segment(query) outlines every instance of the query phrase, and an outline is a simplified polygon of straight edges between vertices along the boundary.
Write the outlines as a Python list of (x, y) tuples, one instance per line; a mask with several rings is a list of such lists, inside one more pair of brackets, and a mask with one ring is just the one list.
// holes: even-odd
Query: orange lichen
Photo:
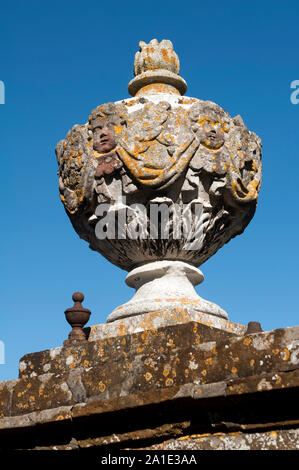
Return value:
[(99, 391), (102, 393), (106, 390), (106, 386), (101, 380), (98, 384)]
[(290, 351), (286, 348), (284, 348), (282, 352), (282, 359), (285, 361), (289, 360), (290, 356)]
[(145, 375), (145, 379), (146, 381), (150, 381), (152, 377), (152, 374), (150, 372), (146, 372)]
[(243, 343), (245, 346), (249, 346), (252, 342), (252, 339), (248, 337), (245, 337), (243, 341)]
[(166, 378), (165, 384), (167, 387), (173, 385), (173, 379), (169, 378), (167, 380)]
[(60, 414), (54, 419), (57, 421), (66, 419), (66, 416), (62, 414)]

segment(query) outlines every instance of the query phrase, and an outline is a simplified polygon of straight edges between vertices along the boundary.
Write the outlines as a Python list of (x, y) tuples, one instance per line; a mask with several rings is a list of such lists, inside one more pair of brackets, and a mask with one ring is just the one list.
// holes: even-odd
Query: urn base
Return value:
[(136, 293), (130, 301), (116, 308), (107, 318), (108, 323), (119, 319), (157, 311), (158, 310), (188, 307), (197, 312), (211, 314), (228, 320), (228, 314), (219, 306), (200, 297), (195, 291), (194, 286), (200, 284), (204, 279), (202, 272), (197, 268), (187, 263), (180, 261), (172, 261), (164, 260), (145, 264), (132, 270), (126, 277), (126, 281), (127, 285), (136, 289)]

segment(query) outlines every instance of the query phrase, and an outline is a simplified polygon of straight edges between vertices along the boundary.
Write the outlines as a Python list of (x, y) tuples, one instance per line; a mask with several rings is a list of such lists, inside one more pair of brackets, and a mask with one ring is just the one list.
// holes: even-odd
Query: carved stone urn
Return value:
[(107, 321), (154, 311), (187, 307), (194, 311), (227, 318), (227, 313), (220, 307), (198, 296), (193, 287), (203, 281), (203, 274), (197, 268), (233, 237), (242, 233), (255, 212), (261, 180), (261, 141), (254, 133), (249, 131), (240, 116), (232, 118), (219, 106), (212, 102), (184, 96), (188, 86), (179, 74), (179, 60), (170, 40), (153, 40), (148, 44), (140, 42), (140, 51), (135, 54), (134, 77), (127, 88), (133, 97), (118, 102), (102, 104), (92, 111), (86, 124), (74, 126), (56, 148), (59, 170), (59, 182), (60, 196), (69, 217), (78, 235), (89, 243), (90, 248), (100, 253), (115, 265), (129, 272), (125, 282), (136, 289), (136, 293), (130, 301), (114, 310), (109, 316)]

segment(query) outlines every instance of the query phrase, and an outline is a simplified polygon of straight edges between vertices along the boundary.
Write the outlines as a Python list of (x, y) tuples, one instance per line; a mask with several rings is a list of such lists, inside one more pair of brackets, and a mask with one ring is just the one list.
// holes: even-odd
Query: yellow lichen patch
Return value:
[(118, 135), (120, 134), (122, 130), (122, 126), (120, 125), (118, 126), (117, 125), (113, 126), (114, 128), (115, 134)]
[(155, 93), (169, 93), (173, 94), (180, 95), (180, 92), (174, 87), (168, 84), (158, 83), (151, 83), (153, 84), (146, 85), (139, 90), (137, 92), (135, 95), (136, 97), (141, 96), (145, 94), (154, 92)]
[(98, 384), (99, 391), (102, 393), (103, 392), (106, 390), (106, 386), (101, 380)]
[(232, 374), (236, 374), (238, 370), (237, 369), (237, 368), (233, 366), (231, 370)]
[(205, 376), (207, 375), (207, 371), (205, 369), (201, 371), (201, 373), (204, 377)]
[(88, 360), (84, 360), (83, 364), (85, 366), (83, 367), (88, 367), (90, 363)]
[(207, 357), (209, 358), (205, 359), (205, 364), (208, 366), (213, 364), (213, 358), (211, 357)]
[(280, 351), (279, 349), (273, 349), (272, 352), (274, 355), (278, 355)]
[(252, 368), (255, 364), (255, 361), (256, 360), (252, 359), (250, 361), (250, 365)]
[(166, 377), (168, 376), (171, 370), (171, 366), (168, 364), (166, 364), (163, 371), (163, 376)]
[(252, 343), (252, 339), (248, 337), (245, 337), (243, 340), (243, 344), (246, 346), (248, 346)]
[(197, 100), (193, 98), (190, 98), (184, 97), (182, 98), (181, 98), (179, 102), (184, 105), (188, 105), (196, 102)]
[(134, 105), (138, 104), (138, 101), (134, 99), (129, 99), (129, 100), (125, 102), (125, 105), (128, 107), (134, 106)]
[(286, 348), (284, 348), (281, 355), (282, 356), (282, 360), (286, 361), (289, 360), (290, 356), (290, 351)]
[(184, 436), (177, 438), (177, 440), (181, 441), (190, 440), (190, 436)]
[(18, 408), (24, 409), (28, 409), (29, 408), (29, 404), (27, 403), (23, 403), (25, 404), (18, 404)]
[(150, 372), (146, 372), (145, 375), (145, 379), (146, 381), (150, 381), (152, 377), (152, 374)]
[(169, 378), (167, 378), (165, 382), (165, 385), (168, 386), (172, 386), (173, 384), (173, 379)]
[(62, 414), (59, 414), (55, 419), (56, 421), (63, 420), (67, 417), (66, 416)]
[(270, 435), (274, 437), (275, 439), (276, 437), (277, 439), (278, 435), (276, 431), (270, 431)]
[(276, 374), (273, 378), (274, 381), (275, 379), (276, 384), (280, 384), (282, 381), (282, 380), (281, 376), (280, 376)]
[[(115, 336), (123, 336), (127, 334), (126, 326), (125, 325), (122, 320), (122, 322), (118, 325), (117, 326), (117, 327), (119, 331), (119, 333)], [(121, 306), (120, 306), (121, 308), (123, 307)]]
[(28, 388), (26, 389), (30, 389), (32, 387), (31, 383), (28, 383), (26, 387)]
[(141, 338), (145, 343), (146, 345), (148, 342), (148, 338), (151, 333), (151, 331), (147, 330), (143, 332), (142, 331)]
[(172, 348), (173, 347), (175, 347), (175, 346), (174, 342), (172, 338), (170, 338), (166, 344), (168, 344), (166, 345)]

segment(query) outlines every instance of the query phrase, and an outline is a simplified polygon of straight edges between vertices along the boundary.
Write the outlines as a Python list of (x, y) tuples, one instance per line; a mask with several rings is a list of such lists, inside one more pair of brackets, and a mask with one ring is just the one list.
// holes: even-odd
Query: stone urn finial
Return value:
[(244, 231), (255, 213), (261, 181), (261, 139), (248, 129), (240, 116), (232, 117), (216, 103), (182, 95), (186, 92), (186, 83), (179, 75), (179, 60), (170, 41), (153, 39), (150, 43), (140, 42), (134, 65), (135, 77), (129, 82), (129, 92), (133, 96), (114, 103), (101, 104), (91, 112), (87, 123), (74, 126), (56, 148), (59, 170), (59, 189), (61, 199), (73, 226), (81, 238), (87, 241), (91, 249), (100, 253), (109, 261), (128, 272), (126, 283), (137, 291), (130, 301), (116, 308), (108, 317), (109, 322), (133, 315), (154, 312), (194, 311), (209, 314), (212, 322), (216, 317), (227, 318), (227, 313), (219, 306), (200, 297), (194, 289), (205, 278), (198, 268), (225, 244)]
[(147, 44), (141, 40), (139, 43), (140, 50), (135, 54), (134, 69), (135, 78), (131, 80), (128, 86), (129, 93), (133, 96), (139, 96), (147, 94), (151, 91), (156, 90), (183, 95), (187, 89), (187, 85), (184, 79), (179, 76), (180, 64), (178, 56), (174, 51), (172, 41), (163, 39), (159, 44), (158, 39), (153, 39)]
[(160, 69), (169, 71), (176, 74), (179, 74), (180, 66), (179, 59), (173, 48), (173, 43), (169, 40), (163, 40), (159, 43), (157, 39), (153, 39), (147, 45), (144, 41), (140, 41), (139, 44), (140, 50), (136, 52), (134, 64), (134, 75), (136, 76), (144, 72), (149, 71), (156, 71)]

